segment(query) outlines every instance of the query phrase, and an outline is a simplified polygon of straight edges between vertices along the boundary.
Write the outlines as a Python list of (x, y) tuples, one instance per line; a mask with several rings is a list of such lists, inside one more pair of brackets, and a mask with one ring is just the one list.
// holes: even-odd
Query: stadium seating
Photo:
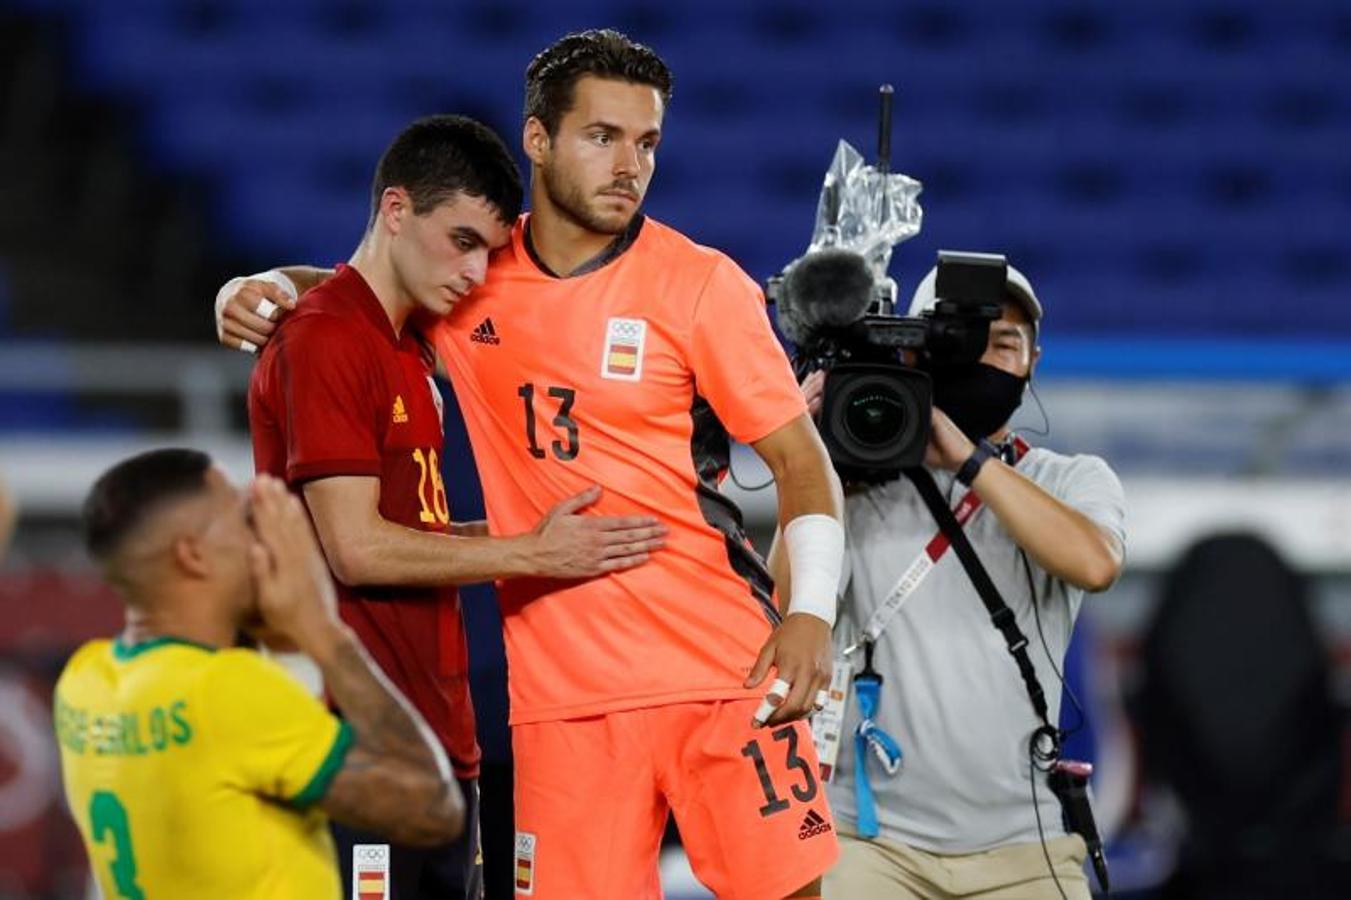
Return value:
[(1351, 15), (1334, 1), (1085, 4), (1057, 1), (892, 4), (878, 0), (733, 4), (708, 0), (663, 4), (589, 0), (568, 4), (231, 0), (8, 0), (12, 6), (64, 18), (74, 39), (76, 83), (134, 108), (146, 158), (166, 171), (204, 177), (219, 238), (244, 257), (332, 261), (348, 253), (364, 220), (367, 182), (377, 152), (400, 125), (419, 113), (457, 109), (485, 118), (515, 141), (527, 52), (578, 26), (614, 24), (655, 45), (674, 66), (677, 86), (650, 212), (734, 254), (756, 278), (772, 274), (806, 244), (821, 176), (839, 138), (873, 152), (876, 85), (897, 85), (894, 165), (926, 182), (926, 230), (895, 257), (898, 279), (912, 283), (940, 245), (1007, 249), (1034, 274), (1062, 333), (1327, 334), (1351, 327), (1351, 258), (1343, 251), (1351, 223), (1351, 166), (1344, 151), (1351, 133)]

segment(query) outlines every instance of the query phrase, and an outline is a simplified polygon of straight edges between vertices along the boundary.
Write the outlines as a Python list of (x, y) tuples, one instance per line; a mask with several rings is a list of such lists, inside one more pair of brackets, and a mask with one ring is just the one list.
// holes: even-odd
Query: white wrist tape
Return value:
[(845, 537), (841, 524), (833, 517), (822, 514), (810, 514), (794, 518), (785, 526), (783, 534), (789, 563), (791, 591), (788, 613), (804, 612), (817, 616), (833, 627), (836, 615), (836, 594), (841, 576)]
[[(288, 276), (277, 270), (270, 270), (260, 273), (232, 278), (221, 287), (215, 298), (215, 310), (218, 322), (226, 304), (237, 292), (239, 288), (245, 281), (254, 280), (264, 281), (277, 285), (288, 295), (293, 302), (298, 299), (298, 290), (295, 284)], [(269, 320), (278, 307), (272, 301), (264, 299), (255, 312)]]
[[(259, 280), (269, 282), (278, 286), (288, 295), (293, 302), (298, 300), (298, 290), (294, 282), (283, 273), (277, 270), (270, 270), (248, 276), (244, 280)], [(259, 315), (264, 314), (260, 308)], [(264, 301), (270, 304), (272, 301)], [(272, 309), (276, 308), (274, 303)]]

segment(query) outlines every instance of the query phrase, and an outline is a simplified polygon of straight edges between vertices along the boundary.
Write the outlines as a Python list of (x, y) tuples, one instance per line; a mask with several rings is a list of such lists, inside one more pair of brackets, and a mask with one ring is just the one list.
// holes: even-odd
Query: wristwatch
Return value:
[(999, 455), (999, 450), (987, 439), (983, 439), (977, 444), (973, 454), (961, 465), (956, 474), (956, 479), (965, 486), (970, 487), (984, 464), (991, 458)]

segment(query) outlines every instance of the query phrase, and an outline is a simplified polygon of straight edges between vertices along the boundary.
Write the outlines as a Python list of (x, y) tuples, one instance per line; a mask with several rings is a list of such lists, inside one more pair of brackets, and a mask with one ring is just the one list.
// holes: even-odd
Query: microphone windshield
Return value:
[(873, 297), (874, 282), (867, 263), (859, 253), (838, 249), (826, 249), (809, 253), (795, 261), (785, 273), (779, 312), (779, 323), (786, 336), (798, 345), (809, 343), (821, 330), (838, 330), (852, 324), (864, 315)]

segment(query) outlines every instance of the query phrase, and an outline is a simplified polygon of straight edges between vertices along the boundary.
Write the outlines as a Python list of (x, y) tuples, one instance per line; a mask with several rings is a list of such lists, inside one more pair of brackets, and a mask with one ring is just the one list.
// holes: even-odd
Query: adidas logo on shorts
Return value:
[(500, 345), (501, 341), (496, 332), (493, 324), (491, 318), (486, 318), (470, 333), (470, 340), (474, 342), (491, 345)]
[(801, 841), (833, 830), (832, 825), (813, 809), (808, 811), (799, 829), (798, 836)]

